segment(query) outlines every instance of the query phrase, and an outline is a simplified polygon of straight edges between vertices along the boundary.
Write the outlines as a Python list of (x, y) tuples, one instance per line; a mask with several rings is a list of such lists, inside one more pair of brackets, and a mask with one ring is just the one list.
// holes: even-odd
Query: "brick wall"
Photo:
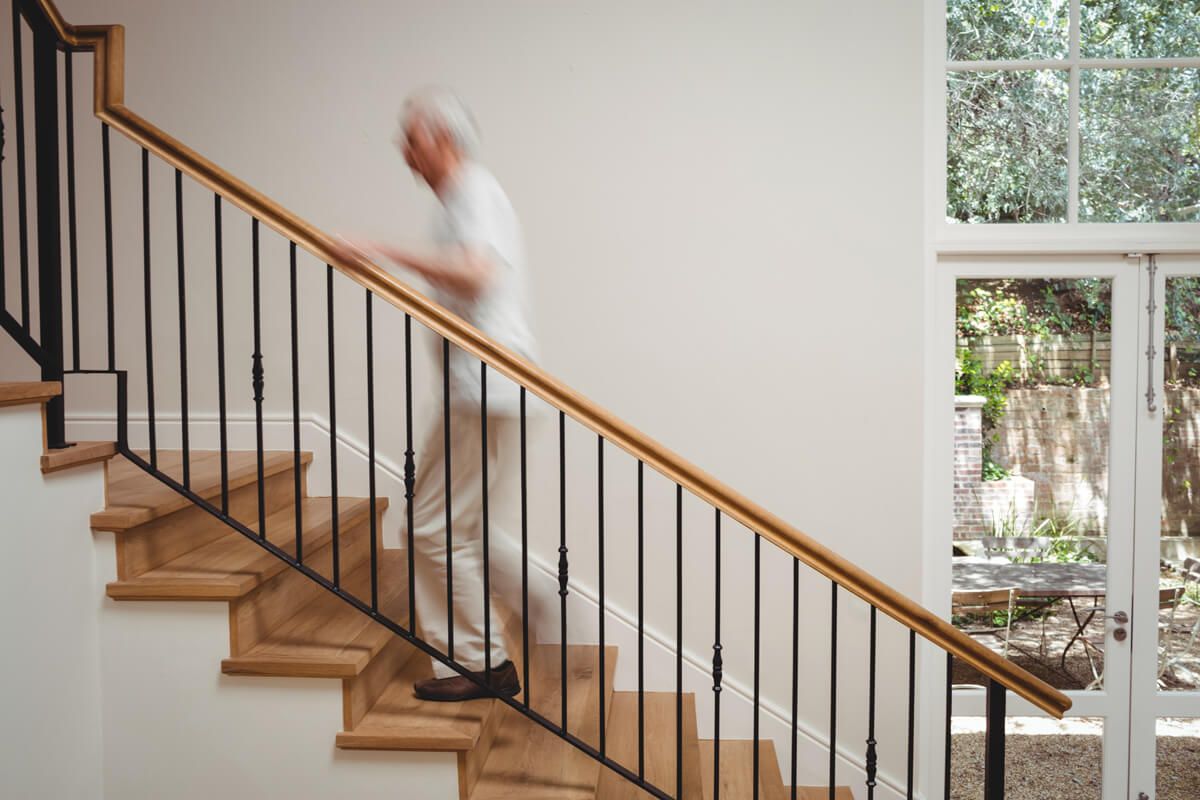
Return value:
[(1019, 476), (1000, 481), (982, 482), (982, 413), (983, 397), (958, 396), (955, 405), (954, 497), (954, 540), (976, 539), (1000, 530), (1007, 520), (1018, 526), (1027, 523), (1033, 514), (1035, 485), (1032, 480)]

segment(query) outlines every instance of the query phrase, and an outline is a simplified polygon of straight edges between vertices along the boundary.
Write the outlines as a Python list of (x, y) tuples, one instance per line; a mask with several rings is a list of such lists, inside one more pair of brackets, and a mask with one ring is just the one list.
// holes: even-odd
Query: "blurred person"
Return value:
[[(515, 210), (493, 174), (473, 159), (480, 139), (471, 113), (453, 92), (437, 86), (416, 92), (406, 100), (394, 142), (413, 172), (431, 188), (440, 204), (433, 230), (433, 247), (425, 250), (369, 240), (347, 240), (341, 255), (351, 259), (357, 250), (376, 254), (423, 277), (433, 288), (433, 299), (505, 347), (530, 360), (536, 347), (529, 324), (523, 240)], [(438, 412), (421, 449), (417, 450), (413, 508), (416, 615), (424, 640), (445, 654), (450, 652), (450, 625), (447, 606), (447, 524), (449, 520), (452, 551), (449, 568), (453, 594), (453, 658), (501, 695), (513, 696), (521, 692), (517, 672), (506, 650), (501, 620), (492, 601), (490, 620), (490, 674), (486, 670), (482, 537), (483, 515), (483, 389), (479, 359), (452, 345), (449, 362), (450, 410), (448, 421)], [(497, 601), (521, 591), (512, 563), (515, 549), (503, 531), (505, 487), (516, 470), (500, 466), (512, 463), (519, 413), (519, 387), (495, 370), (486, 371), (486, 445), (490, 575)], [(434, 679), (416, 682), (413, 694), (425, 700), (458, 701), (486, 695), (481, 687), (434, 659)], [(450, 460), (450, 493), (446, 493), (446, 457)], [(436, 359), (443, 360), (439, 337)], [(450, 428), (448, 454), (445, 424)]]

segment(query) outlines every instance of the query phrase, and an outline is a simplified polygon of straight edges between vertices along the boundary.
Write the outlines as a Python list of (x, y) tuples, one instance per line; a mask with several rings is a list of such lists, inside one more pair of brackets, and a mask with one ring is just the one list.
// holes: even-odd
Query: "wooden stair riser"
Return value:
[[(230, 650), (232, 657), (243, 655), (257, 644), (274, 628), (287, 620), (327, 590), (302, 573), (290, 568), (282, 571), (245, 596), (230, 603)], [(369, 517), (364, 516), (354, 525), (339, 528), (339, 570), (342, 588), (365, 601), (370, 602), (370, 572), (358, 569), (370, 559), (370, 530)], [(333, 544), (331, 540), (315, 552), (304, 555), (304, 564), (328, 579), (332, 579)], [(381, 538), (382, 522), (377, 525), (377, 552), (383, 553)]]
[(376, 655), (359, 675), (343, 680), (343, 725), (345, 730), (353, 730), (379, 698), (388, 685), (404, 668), (413, 657), (420, 657), (416, 648), (399, 636), (393, 636), (386, 646)]
[[(116, 533), (117, 568), (119, 580), (130, 580), (229, 533), (231, 527), (197, 506), (189, 506), (164, 516)], [(289, 469), (264, 479), (264, 506), (268, 515), (294, 502), (294, 484), (293, 471)], [(229, 515), (253, 528), (258, 528), (258, 497), (257, 482), (229, 491)], [(302, 494), (306, 473), (308, 469), (302, 468)]]

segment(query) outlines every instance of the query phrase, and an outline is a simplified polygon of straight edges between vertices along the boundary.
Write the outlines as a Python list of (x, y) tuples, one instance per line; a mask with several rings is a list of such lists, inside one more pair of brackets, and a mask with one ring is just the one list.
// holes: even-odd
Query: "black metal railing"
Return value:
[[(269, 269), (259, 218), (249, 218), (250, 306), (249, 381), (232, 394), (227, 391), (227, 225), (222, 194), (213, 193), (213, 302), (187, 290), (189, 275), (207, 266), (185, 259), (189, 210), (184, 191), (190, 176), (175, 165), (173, 191), (178, 360), (157, 326), (154, 287), (164, 274), (152, 257), (153, 210), (160, 197), (150, 179), (157, 157), (140, 145), (141, 292), (118, 292), (113, 254), (115, 222), (113, 191), (114, 176), (109, 125), (100, 125), (102, 209), (105, 293), (103, 366), (87, 370), (80, 343), (89, 333), (80, 305), (72, 48), (57, 35), (38, 0), (13, 0), (18, 222), (19, 317), (9, 311), (7, 259), (0, 263), (0, 317), (6, 330), (41, 366), (45, 380), (62, 380), (64, 373), (117, 375), (117, 445), (123, 456), (299, 572), (447, 667), (487, 689), (487, 682), (455, 660), (455, 581), (482, 581), (485, 673), (491, 671), (491, 602), (492, 542), (489, 449), (489, 364), (479, 361), (479, 397), (482, 575), (455, 574), (453, 553), (476, 532), (455, 527), (451, 372), (457, 345), (445, 336), (439, 340), (431, 385), (416, 389), (413, 317), (365, 290), (362, 318), (342, 327), (335, 313), (339, 271), (325, 263), (324, 294), (330, 501), (330, 568), (318, 570), (304, 540), (301, 429), (303, 402), (301, 374), (315, 356), (301, 344), (304, 280), (295, 240), (287, 240), (287, 292), (271, 298), (268, 322), (283, 322), (278, 301), (286, 297), (287, 355), (274, 361), (264, 335), (263, 271)], [(750, 652), (732, 650), (728, 636), (722, 640), (722, 616), (745, 598), (722, 604), (722, 586), (745, 578), (723, 574), (723, 507), (711, 505), (713, 529), (686, 525), (684, 505), (700, 499), (674, 480), (674, 570), (652, 569), (656, 588), (674, 573), (673, 611), (647, 607), (647, 464), (636, 458), (636, 535), (632, 553), (614, 551), (611, 514), (606, 518), (606, 453), (618, 449), (602, 434), (595, 435), (599, 726), (594, 741), (573, 732), (569, 701), (568, 612), (573, 590), (587, 584), (572, 572), (568, 555), (585, 544), (575, 535), (568, 500), (568, 414), (557, 410), (557, 548), (538, 553), (530, 531), (528, 388), (519, 388), (519, 454), (520, 622), (523, 696), (496, 698), (657, 798), (681, 798), (693, 776), (685, 775), (684, 675), (698, 686), (712, 682), (713, 800), (721, 796), (722, 744), (732, 738), (722, 727), (722, 703), (737, 676), (751, 684), (740, 696), (750, 707), (754, 797), (758, 796), (763, 713), (789, 728), (788, 770), (794, 798), (800, 770), (800, 678), (828, 659), (827, 783), (832, 800), (842, 767), (860, 770), (868, 799), (885, 775), (880, 763), (893, 765), (893, 788), (914, 797), (918, 668), (917, 631), (906, 627), (908, 643), (903, 699), (887, 695), (887, 702), (906, 703), (907, 735), (892, 741), (876, 728), (881, 628), (876, 606), (868, 604), (867, 673), (866, 696), (866, 741), (860, 758), (838, 748), (838, 732), (847, 726), (837, 703), (850, 630), (839, 626), (839, 605), (859, 601), (835, 580), (829, 584), (828, 651), (803, 651), (801, 601), (822, 602), (802, 586), (801, 558), (772, 546), (765, 552), (759, 531), (737, 540), (753, 547)], [(616, 760), (609, 746), (605, 646), (615, 611), (605, 583), (614, 566), (635, 573), (637, 722), (635, 759)], [(352, 590), (341, 557), (348, 546), (338, 511), (340, 447), (338, 404), (365, 398), (370, 515), (367, 589)], [(419, 637), (414, 530), (419, 473), (442, 469), (448, 642), (444, 653)], [(216, 339), (201, 346), (215, 350), (220, 493), (199, 491), (192, 470), (189, 354), (202, 345), (188, 338), (189, 322), (202, 315), (213, 319)], [(268, 538), (264, 401), (288, 362), (294, 547)], [(382, 606), (377, 494), (381, 452), (401, 453), (408, 593), (402, 614)], [(557, 591), (559, 708), (534, 705), (531, 690), (530, 596), (544, 594), (530, 584), (530, 566), (535, 556), (552, 565), (557, 555)], [(675, 675), (659, 682), (674, 692), (674, 776), (654, 783), (648, 776), (646, 696), (653, 678), (647, 674), (648, 622), (667, 629), (673, 620), (675, 634), (656, 637), (658, 646), (670, 649)], [(772, 672), (783, 674), (790, 659), (790, 708), (763, 711), (764, 643), (777, 639), (764, 630), (763, 573), (775, 560), (791, 565), (791, 604), (782, 639), (791, 641), (789, 659), (771, 661)], [(377, 399), (375, 337), (381, 311), (397, 322), (403, 313), (403, 435), (378, 441), (377, 408), (400, 408), (396, 398)], [(21, 42), (27, 31), (33, 42), (36, 152), (38, 336), (31, 327)], [(255, 513), (240, 520), (231, 506), (230, 421), (238, 397), (252, 400), (256, 478)], [(162, 465), (155, 377), (156, 358), (178, 368), (181, 464), (177, 472)], [(1003, 797), (1005, 687), (993, 680), (988, 688), (985, 798)], [(426, 463), (414, 447), (414, 395), (421, 391), (440, 400), (443, 463)], [(58, 150), (58, 52), (65, 61), (69, 283), (63, 291)], [(361, 387), (345, 385), (335, 367), (338, 336), (350, 336), (360, 323), (365, 342), (365, 379)], [(686, 601), (700, 606), (712, 598), (712, 636), (703, 640), (704, 657), (689, 657), (685, 644)], [(145, 381), (145, 452), (130, 447), (128, 374)], [(116, 346), (117, 311), (142, 323), (142, 352)], [(710, 592), (706, 568), (687, 573), (688, 554), (710, 540), (715, 554)], [(65, 445), (65, 419), (61, 398), (46, 410), (51, 446)], [(69, 296), (72, 369), (64, 370), (64, 302)], [(949, 798), (950, 676), (948, 661), (945, 734), (946, 793)], [(685, 579), (697, 583), (685, 596)], [(883, 655), (904, 663), (903, 653)]]

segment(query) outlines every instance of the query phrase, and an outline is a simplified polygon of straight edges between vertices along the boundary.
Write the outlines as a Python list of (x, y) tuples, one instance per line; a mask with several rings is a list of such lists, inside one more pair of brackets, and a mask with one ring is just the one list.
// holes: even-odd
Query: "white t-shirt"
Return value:
[[(535, 344), (528, 318), (529, 306), (522, 235), (514, 209), (495, 177), (481, 165), (465, 161), (441, 197), (442, 207), (434, 226), (434, 239), (440, 246), (464, 246), (489, 250), (494, 260), (494, 270), (481, 294), (469, 300), (442, 290), (433, 290), (435, 300), (500, 344), (531, 361), (535, 356)], [(480, 360), (451, 344), (450, 349), (451, 400), (453, 405), (478, 408), (482, 402)], [(498, 413), (517, 413), (519, 406), (519, 390), (516, 384), (490, 367), (487, 371), (487, 410)], [(437, 363), (441, 364), (441, 345), (438, 341)]]

